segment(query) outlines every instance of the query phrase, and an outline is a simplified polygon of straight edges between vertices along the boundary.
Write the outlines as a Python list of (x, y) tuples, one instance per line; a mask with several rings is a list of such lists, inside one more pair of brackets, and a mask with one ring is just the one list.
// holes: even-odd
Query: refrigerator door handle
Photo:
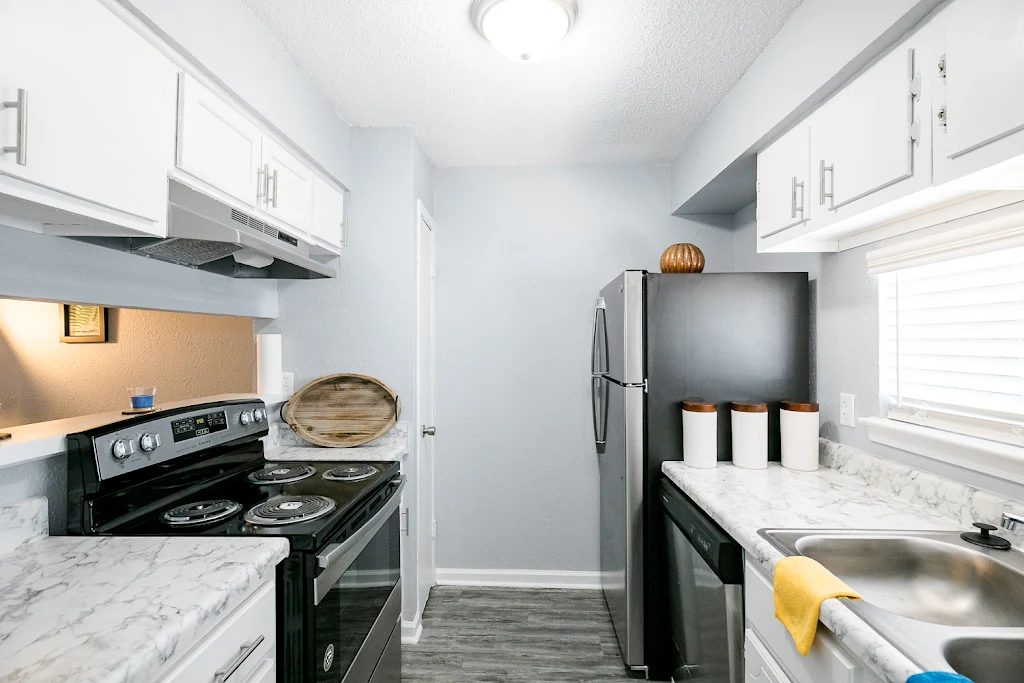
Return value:
[(592, 350), (592, 375), (596, 377), (608, 373), (607, 327), (605, 313), (606, 306), (604, 297), (599, 297), (595, 308), (594, 327)]
[(608, 384), (605, 378), (598, 376), (592, 377), (592, 405), (594, 425), (595, 441), (598, 454), (602, 454), (605, 450), (607, 429), (607, 412), (608, 402), (607, 398)]

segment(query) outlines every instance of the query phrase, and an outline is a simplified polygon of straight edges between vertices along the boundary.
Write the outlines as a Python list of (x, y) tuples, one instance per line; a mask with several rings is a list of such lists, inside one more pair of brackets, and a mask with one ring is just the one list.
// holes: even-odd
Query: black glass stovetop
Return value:
[[(251, 536), (288, 538), (293, 550), (318, 550), (344, 526), (352, 527), (353, 515), (365, 513), (365, 503), (399, 474), (399, 464), (394, 462), (357, 463), (345, 462), (289, 462), (275, 463), (253, 460), (228, 472), (209, 461), (134, 487), (118, 495), (121, 501), (106, 500), (107, 513), (119, 503), (123, 512), (106, 524), (100, 533), (118, 535), (189, 536)], [(329, 512), (315, 518), (295, 523), (262, 524), (246, 521), (246, 512), (271, 501), (287, 496), (286, 505), (278, 506), (269, 519), (277, 523), (288, 517), (290, 509), (297, 513), (305, 509), (297, 497), (315, 497), (311, 509), (334, 506)], [(223, 518), (201, 523), (171, 524), (164, 517), (167, 512), (179, 508), (195, 508), (205, 502), (211, 506), (200, 508), (197, 514), (227, 514)], [(325, 480), (324, 474), (339, 468), (360, 468), (364, 471), (341, 474), (370, 475), (358, 481)], [(255, 483), (249, 477), (274, 478), (267, 470), (287, 479), (301, 475), (303, 469), (312, 470), (311, 475), (289, 483)], [(204, 484), (214, 468), (219, 472), (219, 480)], [(139, 500), (139, 496), (147, 496), (147, 501)], [(178, 516), (189, 516), (187, 511)]]

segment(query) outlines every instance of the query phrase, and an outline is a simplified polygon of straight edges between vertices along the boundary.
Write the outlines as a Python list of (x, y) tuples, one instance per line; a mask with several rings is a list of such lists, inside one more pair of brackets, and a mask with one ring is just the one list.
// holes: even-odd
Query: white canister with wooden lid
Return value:
[(790, 401), (782, 401), (780, 413), (781, 451), (782, 464), (785, 468), (801, 471), (816, 471), (819, 465), (818, 441), (819, 427), (819, 404)]
[(733, 463), (738, 467), (749, 469), (766, 469), (768, 461), (768, 406), (764, 403), (732, 402), (731, 406), (732, 448)]
[(697, 468), (708, 469), (716, 467), (718, 459), (717, 440), (717, 404), (697, 399), (684, 400), (682, 410), (683, 434), (683, 459), (685, 464)]

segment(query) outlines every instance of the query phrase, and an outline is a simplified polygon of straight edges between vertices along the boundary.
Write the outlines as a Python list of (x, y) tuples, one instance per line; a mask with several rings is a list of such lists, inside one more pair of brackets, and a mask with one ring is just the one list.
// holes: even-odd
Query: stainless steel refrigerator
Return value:
[(681, 409), (683, 398), (698, 397), (718, 403), (718, 460), (731, 460), (729, 401), (757, 401), (769, 403), (769, 458), (779, 460), (779, 403), (783, 400), (809, 400), (809, 286), (807, 273), (658, 274), (627, 270), (601, 290), (595, 310), (592, 355), (592, 384), (594, 429), (600, 474), (601, 583), (625, 665), (656, 680), (667, 680), (671, 667), (667, 599), (665, 535), (658, 494), (662, 462), (683, 459)]

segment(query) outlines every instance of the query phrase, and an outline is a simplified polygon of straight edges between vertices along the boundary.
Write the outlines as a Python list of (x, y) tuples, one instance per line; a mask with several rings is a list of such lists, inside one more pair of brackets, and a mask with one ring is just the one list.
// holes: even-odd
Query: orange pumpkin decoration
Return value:
[(674, 244), (663, 252), (659, 265), (662, 273), (699, 273), (703, 271), (705, 264), (705, 258), (701, 250), (695, 245), (688, 243)]

